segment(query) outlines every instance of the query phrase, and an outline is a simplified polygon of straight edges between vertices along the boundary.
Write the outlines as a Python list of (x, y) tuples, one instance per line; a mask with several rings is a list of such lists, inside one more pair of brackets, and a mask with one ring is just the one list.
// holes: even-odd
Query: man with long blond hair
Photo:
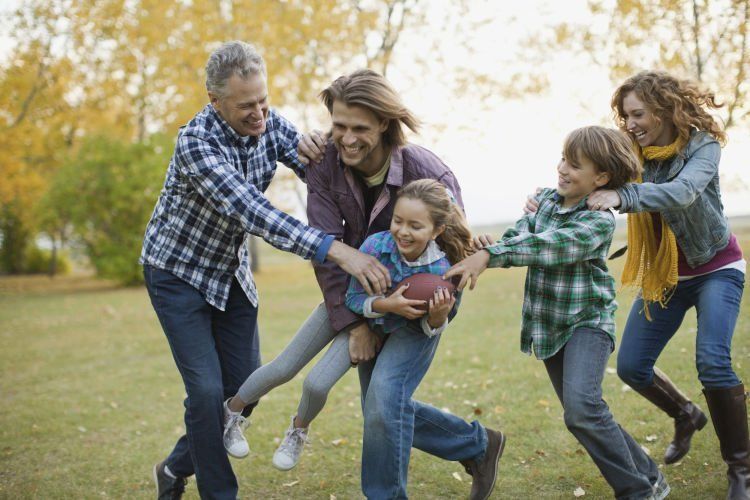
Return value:
[[(307, 440), (308, 426), (321, 410), (331, 387), (342, 377), (350, 365), (333, 362), (347, 356), (359, 367), (365, 423), (363, 443), (362, 488), (367, 498), (405, 498), (410, 450), (412, 446), (447, 460), (461, 461), (473, 479), (471, 499), (485, 499), (493, 489), (505, 438), (502, 433), (484, 427), (475, 421), (470, 424), (455, 416), (411, 399), (406, 380), (418, 384), (430, 365), (435, 349), (423, 347), (429, 339), (436, 348), (438, 339), (397, 336), (380, 337), (369, 328), (364, 318), (346, 308), (345, 299), (349, 276), (333, 265), (314, 263), (315, 273), (325, 300), (312, 313), (283, 352), (275, 359), (251, 375), (230, 403), (231, 410), (239, 411), (244, 404), (251, 404), (273, 388), (289, 380), (327, 345), (331, 347), (304, 380), (302, 398), (281, 444), (274, 455), (273, 463), (279, 469), (288, 470), (294, 467)], [(310, 225), (353, 247), (359, 247), (369, 235), (389, 229), (398, 189), (416, 179), (435, 179), (443, 184), (458, 205), (462, 206), (460, 187), (452, 172), (436, 155), (424, 148), (407, 143), (404, 127), (416, 132), (420, 123), (402, 102), (398, 94), (383, 76), (371, 70), (359, 70), (337, 79), (319, 95), (331, 115), (332, 125), (330, 141), (313, 133), (299, 141), (300, 159), (309, 158), (318, 163), (307, 167), (308, 204), (307, 211)], [(401, 418), (392, 421), (393, 405), (399, 405)], [(404, 425), (414, 425), (413, 433), (404, 431)], [(388, 402), (387, 405), (367, 404), (374, 400)], [(407, 420), (404, 411), (415, 414)]]

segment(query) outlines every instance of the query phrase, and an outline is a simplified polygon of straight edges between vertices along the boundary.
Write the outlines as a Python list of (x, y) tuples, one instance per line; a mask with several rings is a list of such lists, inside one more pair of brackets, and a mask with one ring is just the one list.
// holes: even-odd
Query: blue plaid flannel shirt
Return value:
[(209, 104), (180, 130), (166, 176), (165, 183), (146, 229), (140, 262), (172, 273), (196, 288), (212, 306), (224, 310), (233, 278), (236, 277), (252, 304), (257, 306), (258, 296), (250, 269), (246, 241), (248, 233), (259, 236), (275, 247), (298, 255), (306, 259), (324, 260), (334, 237), (310, 227), (273, 207), (263, 194), (272, 180), (278, 161), (292, 169), (298, 177), (304, 180), (304, 167), (298, 160), (296, 150), (300, 135), (292, 124), (271, 109), (268, 114), (266, 131), (260, 137), (243, 137), (238, 135)]

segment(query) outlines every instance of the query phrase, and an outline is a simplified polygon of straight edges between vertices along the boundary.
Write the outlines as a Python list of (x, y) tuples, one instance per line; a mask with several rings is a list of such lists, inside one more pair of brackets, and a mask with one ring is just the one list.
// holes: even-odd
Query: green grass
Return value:
[[(144, 288), (117, 288), (91, 279), (1, 278), (0, 289), (0, 498), (150, 498), (153, 494), (149, 469), (166, 455), (181, 432), (183, 387)], [(593, 463), (564, 427), (561, 410), (541, 362), (519, 353), (519, 325), (524, 269), (487, 271), (474, 292), (465, 295), (460, 314), (444, 336), (431, 369), (416, 395), (421, 399), (507, 433), (508, 441), (494, 498), (574, 498), (573, 491), (580, 485), (588, 498), (609, 498), (610, 490)], [(263, 398), (247, 433), (252, 449), (249, 459), (232, 461), (240, 482), (242, 498), (358, 498), (361, 424), (358, 383), (354, 369), (336, 386), (311, 432), (312, 445), (306, 448), (300, 466), (287, 474), (272, 469), (270, 458), (295, 409), (305, 371), (289, 383)], [(263, 356), (267, 361), (279, 352), (320, 298), (309, 264), (273, 253), (256, 279), (261, 293), (260, 324)], [(695, 436), (690, 454), (678, 465), (663, 467), (676, 499), (723, 498), (726, 480), (715, 434), (710, 425)], [(617, 420), (660, 461), (673, 430), (669, 419), (632, 391), (625, 391), (615, 373), (605, 375), (604, 394)], [(412, 498), (466, 498), (471, 482), (460, 466), (414, 451), (410, 473), (410, 491)], [(705, 409), (694, 365), (695, 318), (692, 313), (659, 360), (659, 366)], [(750, 305), (746, 295), (733, 346), (734, 362), (740, 377), (750, 381)], [(623, 293), (617, 321), (621, 331), (631, 298)], [(193, 480), (185, 498), (199, 498)], [(611, 271), (619, 275), (620, 259)]]

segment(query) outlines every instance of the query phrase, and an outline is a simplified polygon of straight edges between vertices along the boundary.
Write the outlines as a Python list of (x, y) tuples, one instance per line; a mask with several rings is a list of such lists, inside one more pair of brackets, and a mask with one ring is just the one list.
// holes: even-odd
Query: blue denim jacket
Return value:
[(675, 158), (665, 161), (644, 161), (643, 184), (629, 183), (617, 190), (622, 202), (618, 210), (622, 213), (647, 211), (660, 212), (675, 236), (678, 244), (691, 268), (708, 262), (720, 250), (727, 246), (730, 236), (729, 226), (724, 215), (720, 192), (718, 168), (722, 149), (717, 140), (705, 132), (693, 130), (687, 145)]

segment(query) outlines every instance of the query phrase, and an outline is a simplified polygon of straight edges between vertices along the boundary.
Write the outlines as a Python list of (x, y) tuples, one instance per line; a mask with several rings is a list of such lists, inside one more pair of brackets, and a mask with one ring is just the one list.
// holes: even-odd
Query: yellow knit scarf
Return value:
[[(655, 302), (664, 308), (671, 297), (678, 280), (678, 256), (676, 238), (661, 214), (661, 239), (657, 247), (657, 237), (655, 233), (651, 214), (648, 212), (628, 213), (628, 252), (622, 275), (622, 286), (627, 287), (639, 288), (644, 302), (644, 311), (647, 319), (651, 320), (649, 305)], [(674, 157), (684, 144), (679, 138), (667, 146), (648, 146), (637, 151), (642, 159), (663, 161)], [(640, 173), (636, 182), (641, 183), (643, 178)]]

